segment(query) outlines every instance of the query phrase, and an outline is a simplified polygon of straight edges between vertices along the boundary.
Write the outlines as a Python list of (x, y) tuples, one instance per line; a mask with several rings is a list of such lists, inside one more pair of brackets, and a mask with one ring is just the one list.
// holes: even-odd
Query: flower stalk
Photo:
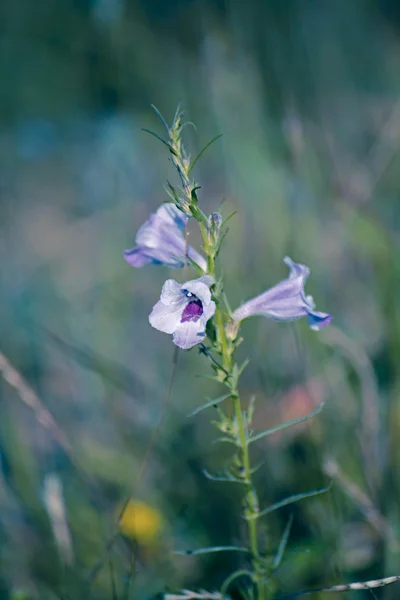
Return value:
[[(265, 600), (265, 586), (263, 581), (265, 576), (259, 551), (258, 517), (259, 509), (258, 496), (252, 481), (252, 471), (249, 448), (248, 433), (250, 422), (250, 411), (244, 412), (242, 405), (238, 388), (240, 376), (244, 369), (239, 367), (235, 360), (235, 352), (240, 342), (235, 335), (229, 341), (226, 330), (232, 320), (222, 309), (220, 305), (223, 292), (222, 280), (217, 295), (213, 296), (216, 303), (216, 312), (215, 317), (217, 337), (217, 345), (215, 349), (221, 357), (223, 370), (214, 364), (217, 374), (217, 379), (228, 387), (233, 406), (233, 417), (229, 418), (221, 409), (219, 410), (220, 420), (216, 425), (233, 439), (239, 453), (234, 457), (231, 468), (235, 471), (232, 475), (237, 475), (239, 480), (245, 488), (243, 500), (243, 517), (247, 520), (248, 530), (248, 540), (252, 565), (252, 573), (253, 581), (257, 590), (257, 600)], [(207, 256), (208, 274), (215, 279), (215, 249), (219, 244), (219, 231), (216, 237), (200, 228), (203, 234), (204, 249)], [(213, 218), (210, 217), (210, 230), (213, 225)], [(209, 244), (212, 236), (213, 243)]]

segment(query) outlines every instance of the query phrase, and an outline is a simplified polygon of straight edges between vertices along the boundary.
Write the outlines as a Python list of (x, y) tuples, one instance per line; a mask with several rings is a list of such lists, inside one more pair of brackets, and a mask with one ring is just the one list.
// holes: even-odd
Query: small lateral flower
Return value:
[(307, 317), (308, 323), (312, 330), (317, 330), (328, 325), (332, 321), (332, 316), (326, 313), (320, 312), (314, 310), (315, 306), (312, 296), (306, 295), (304, 289), (305, 282), (310, 272), (309, 268), (304, 265), (294, 263), (288, 256), (283, 261), (289, 266), (290, 272), (288, 278), (280, 282), (270, 289), (256, 297), (250, 300), (234, 311), (233, 316), (234, 321), (239, 322), (248, 317), (259, 315), (266, 316), (278, 321), (289, 321), (298, 319), (302, 317)]
[(147, 264), (160, 264), (172, 268), (182, 268), (189, 262), (187, 256), (198, 265), (201, 269), (206, 270), (206, 260), (193, 248), (185, 243), (184, 231), (188, 218), (172, 203), (165, 203), (141, 226), (136, 236), (136, 245), (133, 249), (124, 251), (124, 258), (132, 267), (141, 267)]
[(162, 288), (160, 300), (154, 307), (149, 317), (150, 324), (155, 328), (163, 332), (173, 335), (173, 343), (183, 349), (189, 349), (203, 341), (206, 335), (206, 323), (214, 315), (216, 307), (215, 302), (211, 300), (210, 286), (214, 283), (214, 279), (209, 274), (200, 278), (181, 284), (172, 279), (167, 280)]

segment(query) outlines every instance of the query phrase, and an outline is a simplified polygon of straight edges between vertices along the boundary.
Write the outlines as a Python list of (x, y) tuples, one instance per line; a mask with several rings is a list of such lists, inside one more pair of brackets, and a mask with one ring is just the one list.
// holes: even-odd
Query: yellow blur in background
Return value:
[(121, 533), (130, 538), (134, 539), (141, 544), (148, 545), (152, 543), (159, 535), (163, 528), (163, 520), (161, 515), (158, 511), (147, 504), (141, 501), (131, 499), (128, 503), (120, 519), (119, 526)]

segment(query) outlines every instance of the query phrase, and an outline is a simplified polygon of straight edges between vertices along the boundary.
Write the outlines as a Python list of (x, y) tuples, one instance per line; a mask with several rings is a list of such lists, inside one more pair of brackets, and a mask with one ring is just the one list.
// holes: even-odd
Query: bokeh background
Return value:
[[(334, 314), (334, 325), (316, 335), (302, 321), (290, 326), (256, 318), (243, 326), (242, 356), (253, 358), (243, 377), (243, 398), (256, 397), (257, 430), (306, 414), (325, 401), (324, 411), (310, 422), (258, 442), (253, 459), (264, 463), (256, 476), (263, 505), (334, 482), (328, 494), (281, 509), (266, 519), (262, 546), (272, 553), (292, 513), (294, 520), (288, 550), (275, 582), (277, 595), (307, 588), (399, 574), (400, 290), (399, 241), (400, 137), (400, 12), (397, 0), (135, 0), (3, 0), (0, 6), (0, 250), (1, 254), (0, 543), (0, 598), (83, 599), (147, 598), (183, 588), (215, 590), (232, 570), (246, 565), (239, 553), (179, 557), (173, 550), (241, 543), (246, 530), (238, 518), (241, 497), (235, 486), (206, 480), (201, 469), (218, 472), (230, 457), (227, 448), (212, 443), (217, 433), (210, 424), (212, 410), (189, 419), (187, 415), (206, 398), (222, 394), (217, 384), (206, 379), (211, 365), (195, 351), (179, 353), (176, 366), (171, 338), (150, 328), (147, 318), (166, 277), (183, 275), (157, 266), (135, 271), (122, 260), (122, 250), (132, 247), (138, 226), (165, 200), (164, 182), (176, 181), (165, 147), (141, 129), (163, 130), (150, 105), (154, 103), (170, 122), (179, 101), (198, 131), (187, 128), (187, 143), (193, 155), (216, 134), (223, 133), (194, 169), (203, 210), (236, 211), (221, 256), (228, 295), (233, 307), (285, 277), (284, 255), (309, 265), (312, 271), (307, 287), (320, 309)], [(118, 538), (105, 558), (104, 549), (114, 532), (117, 512), (129, 495), (135, 503), (127, 513), (124, 539)], [(400, 594), (398, 585), (375, 591), (375, 597), (395, 600)], [(348, 598), (373, 598), (368, 592), (352, 592)], [(139, 527), (132, 514), (141, 514)]]

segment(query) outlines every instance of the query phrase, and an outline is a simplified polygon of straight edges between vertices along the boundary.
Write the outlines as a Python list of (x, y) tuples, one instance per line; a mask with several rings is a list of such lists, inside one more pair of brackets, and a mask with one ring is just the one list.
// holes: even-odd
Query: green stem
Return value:
[[(219, 345), (219, 350), (222, 360), (224, 381), (230, 390), (234, 405), (234, 412), (238, 430), (237, 441), (240, 447), (243, 482), (246, 490), (245, 495), (245, 515), (253, 517), (247, 519), (248, 526), (249, 540), (253, 569), (253, 580), (257, 590), (257, 600), (265, 600), (265, 588), (262, 570), (260, 563), (258, 531), (258, 521), (257, 516), (259, 511), (257, 494), (253, 486), (247, 431), (247, 424), (244, 417), (237, 385), (237, 377), (233, 377), (235, 364), (234, 360), (235, 346), (228, 340), (226, 335), (224, 314), (219, 305), (219, 298), (215, 298), (217, 305), (215, 319)], [(210, 249), (205, 225), (198, 219), (206, 253), (208, 258), (207, 272), (215, 278), (215, 258)]]
[[(238, 437), (240, 445), (242, 460), (244, 484), (246, 489), (246, 502), (248, 507), (245, 511), (250, 510), (253, 514), (258, 511), (258, 501), (256, 493), (252, 483), (250, 459), (249, 451), (246, 428), (239, 394), (236, 390), (232, 390), (234, 405), (235, 415), (238, 427)], [(249, 538), (254, 574), (254, 579), (257, 586), (258, 593), (257, 600), (263, 600), (264, 594), (264, 587), (261, 581), (262, 577), (259, 567), (259, 562), (260, 558), (259, 553), (258, 533), (257, 526), (258, 522), (256, 518), (247, 519), (249, 534)]]

